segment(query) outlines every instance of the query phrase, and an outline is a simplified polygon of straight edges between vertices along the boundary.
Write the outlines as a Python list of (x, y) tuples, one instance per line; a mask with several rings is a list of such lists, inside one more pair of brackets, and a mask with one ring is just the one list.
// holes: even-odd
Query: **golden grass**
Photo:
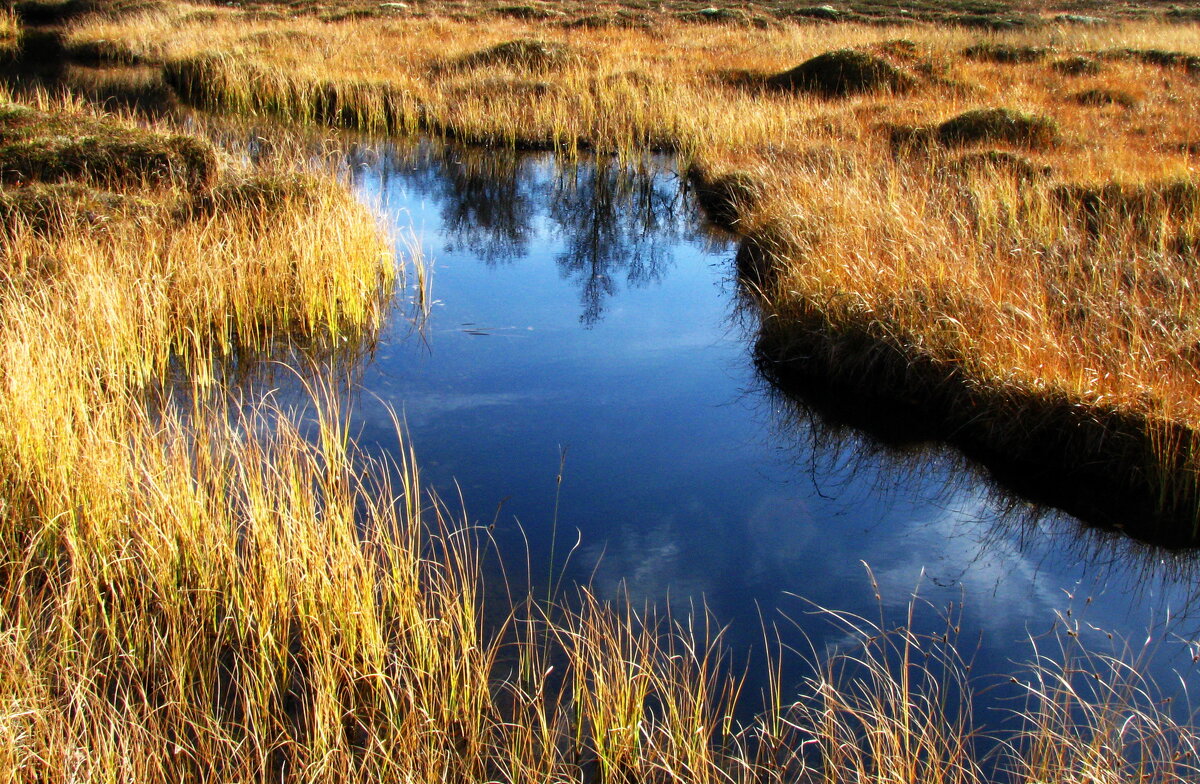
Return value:
[[(504, 19), (470, 22), (441, 18), (366, 20), (330, 24), (309, 18), (262, 21), (224, 8), (198, 13), (181, 9), (118, 21), (78, 22), (68, 34), (68, 44), (102, 40), (127, 47), (140, 58), (164, 60), (199, 78), (198, 92), (232, 108), (350, 121), (368, 128), (431, 126), (474, 139), (571, 146), (580, 142), (616, 150), (649, 143), (715, 156), (733, 152), (761, 153), (829, 139), (842, 146), (871, 135), (872, 123), (904, 117), (943, 117), (1000, 101), (1015, 108), (1071, 114), (1058, 119), (1078, 142), (1072, 168), (1077, 174), (1141, 173), (1148, 141), (1138, 127), (1187, 132), (1187, 113), (1169, 105), (1193, 89), (1185, 79), (1163, 89), (1160, 70), (1138, 64), (1116, 64), (1104, 80), (1151, 92), (1134, 128), (1117, 114), (1062, 106), (1061, 88), (1047, 68), (1017, 69), (1000, 64), (963, 61), (957, 52), (979, 38), (970, 31), (852, 26), (784, 27), (767, 30), (665, 23), (656, 29), (563, 29)], [(776, 73), (828, 49), (872, 44), (904, 37), (917, 43), (916, 56), (943, 80), (903, 102), (867, 97), (840, 104), (747, 91), (731, 75)], [(1052, 43), (1061, 51), (1124, 47), (1196, 50), (1198, 38), (1194, 27), (1147, 25), (1095, 30), (1074, 29), (997, 37), (1000, 41)], [(444, 67), (496, 44), (529, 36), (564, 46), (573, 54), (562, 65), (544, 70), (499, 65), (460, 69)], [(1105, 151), (1127, 150), (1117, 170)]]
[(11, 51), (16, 49), (20, 40), (21, 28), (19, 20), (15, 12), (12, 8), (0, 9), (0, 51)]
[[(317, 392), (315, 437), (289, 415), (263, 407), (235, 416), (217, 389), (183, 413), (147, 406), (147, 386), (169, 379), (203, 388), (215, 360), (238, 349), (261, 350), (286, 337), (369, 339), (381, 313), (390, 268), (374, 224), (337, 185), (324, 180), (295, 191), (253, 181), (196, 197), (161, 186), (103, 225), (80, 224), (68, 209), (47, 228), (13, 216), (0, 237), (0, 548), (0, 767), (12, 781), (227, 781), (983, 782), (967, 711), (954, 706), (973, 688), (944, 638), (841, 616), (854, 643), (815, 674), (795, 704), (776, 670), (767, 713), (744, 728), (731, 720), (740, 685), (724, 671), (703, 619), (661, 618), (599, 601), (585, 590), (567, 608), (517, 601), (496, 636), (483, 634), (476, 535), (422, 494), (415, 464), (375, 465), (349, 445), (337, 401)], [(1028, 193), (1004, 177), (982, 179), (983, 207), (933, 174), (939, 162), (894, 162), (872, 127), (878, 121), (926, 120), (989, 102), (951, 90), (906, 106), (859, 98), (835, 107), (814, 100), (761, 95), (728, 85), (724, 70), (777, 70), (821, 49), (891, 34), (863, 28), (823, 29), (822, 39), (796, 32), (669, 28), (657, 35), (610, 31), (553, 34), (588, 57), (546, 81), (500, 69), (430, 78), (429, 68), (529, 30), (509, 21), (481, 30), (447, 20), (330, 26), (253, 21), (221, 8), (189, 23), (185, 11), (140, 18), (141, 44), (113, 26), (103, 32), (177, 68), (215, 46), (202, 87), (232, 107), (380, 126), (428, 125), (475, 138), (617, 147), (664, 144), (702, 158), (711, 171), (749, 170), (769, 186), (742, 213), (748, 229), (779, 232), (793, 253), (775, 301), (798, 322), (814, 291), (828, 296), (816, 314), (833, 324), (868, 296), (870, 321), (947, 351), (969, 347), (952, 321), (919, 317), (909, 300), (934, 305), (980, 291), (998, 298), (1032, 271), (1010, 262), (998, 237), (1060, 242), (1068, 282), (1079, 236), (1056, 224), (1043, 187)], [(1173, 784), (1194, 778), (1194, 730), (1175, 722), (1120, 658), (1085, 661), (1070, 655), (1038, 658), (1022, 678), (1031, 693), (1023, 735), (1010, 740), (999, 762), (1018, 781), (1127, 781)], [(1089, 151), (1090, 128), (1058, 116), (1069, 138), (1058, 166), (1142, 179), (1180, 172), (1184, 158), (1119, 157)], [(800, 152), (814, 143), (835, 143), (861, 164), (822, 180)], [(953, 252), (933, 253), (935, 239), (973, 249), (978, 278), (964, 277)], [(1141, 307), (1154, 269), (1134, 266), (1126, 295)], [(1142, 241), (1131, 227), (1096, 258), (1105, 265)], [(1012, 92), (1018, 108), (1037, 111), (1049, 97), (1032, 89)], [(965, 77), (1001, 80), (1000, 66), (961, 64)], [(970, 36), (938, 33), (920, 44), (954, 49)], [(1084, 296), (1107, 297), (1102, 266)], [(981, 323), (1025, 323), (1003, 309)], [(994, 352), (1003, 363), (1014, 350), (999, 336)], [(963, 198), (988, 220), (959, 212)], [(1087, 33), (1137, 38), (1139, 31)], [(72, 34), (98, 34), (90, 21)]]

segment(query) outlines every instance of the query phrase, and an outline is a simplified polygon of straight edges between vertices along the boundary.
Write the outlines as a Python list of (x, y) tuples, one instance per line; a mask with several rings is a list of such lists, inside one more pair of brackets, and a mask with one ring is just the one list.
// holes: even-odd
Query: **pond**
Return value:
[[(549, 156), (422, 145), (363, 145), (348, 153), (356, 189), (402, 237), (412, 231), (431, 270), (433, 306), (421, 330), (398, 308), (360, 381), (353, 433), (367, 448), (392, 449), (397, 443), (390, 409), (400, 414), (427, 483), (471, 521), (489, 526), (507, 570), (543, 592), (550, 583), (589, 583), (599, 595), (677, 613), (707, 607), (737, 662), (764, 650), (764, 624), (788, 646), (820, 652), (846, 638), (815, 606), (900, 622), (914, 593), (929, 605), (917, 622), (933, 630), (948, 607), (960, 617), (963, 646), (977, 676), (1006, 675), (1033, 654), (1029, 643), (1051, 631), (1059, 612), (1127, 640), (1159, 680), (1192, 679), (1197, 581), (1192, 557), (1091, 528), (1084, 522), (1020, 498), (952, 449), (933, 444), (893, 447), (829, 420), (803, 400), (773, 387), (754, 363), (756, 316), (739, 291), (735, 268), (736, 239), (708, 228), (669, 159), (646, 159), (631, 167), (603, 158), (562, 165)], [(760, 671), (750, 665), (749, 692), (764, 686)]]

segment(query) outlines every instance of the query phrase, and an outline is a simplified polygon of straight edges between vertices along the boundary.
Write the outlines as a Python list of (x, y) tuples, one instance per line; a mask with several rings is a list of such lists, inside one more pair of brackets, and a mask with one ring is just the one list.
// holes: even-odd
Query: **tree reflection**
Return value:
[(552, 155), (532, 155), (515, 151), (436, 145), (424, 142), (406, 147), (391, 146), (369, 161), (362, 149), (350, 153), (351, 169), (369, 168), (385, 190), (394, 179), (438, 204), (448, 249), (466, 251), (490, 265), (514, 263), (528, 256), (540, 232), (549, 231), (562, 245), (555, 261), (563, 278), (577, 286), (582, 309), (580, 321), (589, 328), (603, 319), (608, 300), (618, 294), (621, 285), (636, 289), (660, 282), (673, 262), (673, 249), (683, 241), (698, 241), (701, 230), (693, 205), (668, 162), (651, 158), (628, 164), (609, 157), (586, 158), (569, 164), (557, 163)]
[(548, 212), (565, 247), (556, 260), (562, 276), (578, 285), (583, 309), (580, 319), (585, 326), (594, 326), (603, 316), (606, 299), (616, 294), (616, 277), (623, 276), (628, 286), (636, 288), (659, 282), (673, 260), (673, 248), (680, 242), (682, 193), (664, 172), (642, 167), (633, 169), (603, 158), (561, 171)]
[(458, 150), (447, 148), (442, 151), (442, 186), (441, 191), (443, 227), (454, 245), (464, 248), (488, 264), (509, 263), (527, 255), (536, 212), (534, 195), (528, 177), (522, 176), (523, 160), (513, 150)]

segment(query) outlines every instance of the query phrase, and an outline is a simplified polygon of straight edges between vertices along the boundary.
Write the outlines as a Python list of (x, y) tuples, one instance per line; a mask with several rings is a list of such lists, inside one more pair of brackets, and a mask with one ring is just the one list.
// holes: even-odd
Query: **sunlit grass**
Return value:
[(0, 9), (0, 51), (10, 51), (15, 49), (19, 44), (21, 31), (21, 27), (15, 11), (11, 8)]

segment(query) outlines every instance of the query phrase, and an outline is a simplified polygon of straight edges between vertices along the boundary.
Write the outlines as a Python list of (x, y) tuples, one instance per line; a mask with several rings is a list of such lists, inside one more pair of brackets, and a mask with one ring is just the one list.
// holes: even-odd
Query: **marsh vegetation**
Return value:
[[(368, 350), (388, 310), (397, 274), (388, 237), (340, 179), (300, 150), (264, 161), (173, 125), (104, 114), (79, 98), (26, 90), (5, 94), (0, 109), (0, 562), (0, 766), (14, 781), (481, 781), (902, 782), (1187, 781), (1196, 775), (1196, 733), (1118, 647), (1110, 657), (1078, 648), (1089, 628), (1064, 614), (1060, 650), (1035, 637), (1029, 663), (1011, 676), (1025, 694), (1015, 726), (981, 744), (969, 705), (974, 684), (953, 615), (931, 634), (909, 618), (872, 621), (831, 611), (851, 642), (817, 664), (796, 695), (778, 673), (756, 719), (734, 720), (743, 681), (723, 663), (718, 621), (608, 602), (584, 588), (543, 602), (513, 588), (494, 623), (485, 625), (480, 557), (488, 535), (427, 493), (409, 452), (394, 466), (353, 446), (335, 384), (314, 369), (333, 352)], [(77, 66), (54, 63), (54, 81), (126, 106), (178, 98), (205, 109), (389, 134), (420, 132), (501, 149), (548, 148), (569, 159), (588, 149), (629, 161), (651, 150), (675, 154), (712, 218), (741, 235), (742, 290), (760, 314), (759, 360), (832, 394), (936, 420), (930, 431), (1083, 484), (1115, 488), (1130, 514), (1175, 544), (1194, 544), (1200, 523), (1198, 346), (1200, 187), (1193, 170), (1200, 34), (1188, 8), (1123, 7), (1121, 20), (1025, 3), (787, 6), (412, 3), (214, 6), (36, 1), (16, 4), (0, 31), (18, 61), (24, 46), (58, 46)], [(301, 347), (313, 402), (307, 415), (231, 397), (219, 370), (229, 358), (268, 355), (279, 346)], [(612, 244), (570, 251), (583, 285), (584, 322), (601, 318)], [(466, 168), (455, 187), (486, 190), (476, 209), (520, 210), (520, 202)], [(597, 168), (580, 192), (601, 206), (623, 187)], [(79, 63), (138, 64), (134, 75), (79, 69)], [(17, 23), (65, 25), (36, 41)], [(585, 223), (597, 213), (566, 205), (559, 217)]]
[[(319, 15), (204, 10), (184, 5), (74, 22), (65, 37), (69, 52), (115, 46), (123, 60), (160, 63), (164, 81), (188, 101), (204, 106), (399, 134), (419, 130), (492, 146), (633, 154), (640, 150), (671, 150), (690, 166), (717, 219), (746, 235), (778, 263), (758, 264), (775, 359), (817, 363), (820, 373), (853, 383), (876, 372), (909, 386), (898, 395), (921, 397), (956, 423), (971, 422), (969, 439), (994, 452), (1054, 455), (1051, 462), (1088, 467), (1074, 482), (1115, 483), (1140, 500), (1133, 508), (1190, 537), (1198, 525), (1194, 348), (1198, 328), (1190, 317), (1197, 186), (1192, 169), (1196, 29), (1182, 12), (1104, 25), (1043, 9), (1017, 30), (983, 33), (969, 26), (814, 24), (775, 19), (763, 24), (696, 24), (661, 10), (645, 25), (577, 25), (549, 16), (503, 12), (464, 17), (452, 8), (418, 5), (382, 15), (349, 15), (333, 24)], [(895, 367), (875, 369), (879, 357), (894, 357)]]

